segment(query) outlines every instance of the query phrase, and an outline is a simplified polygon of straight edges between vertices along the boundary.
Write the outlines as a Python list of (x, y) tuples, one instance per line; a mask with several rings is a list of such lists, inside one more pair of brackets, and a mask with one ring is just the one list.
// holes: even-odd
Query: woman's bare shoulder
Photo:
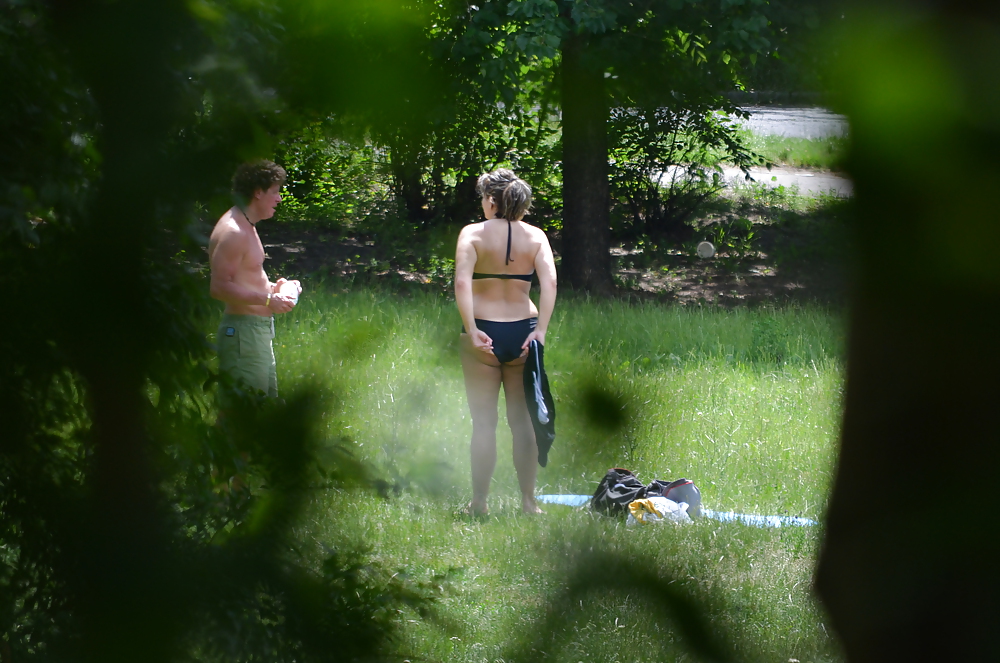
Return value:
[(485, 224), (482, 222), (475, 222), (465, 225), (461, 230), (459, 236), (459, 240), (465, 239), (469, 239), (481, 234)]
[(523, 226), (527, 231), (532, 240), (540, 242), (547, 242), (548, 240), (547, 236), (544, 230), (539, 227), (524, 221)]

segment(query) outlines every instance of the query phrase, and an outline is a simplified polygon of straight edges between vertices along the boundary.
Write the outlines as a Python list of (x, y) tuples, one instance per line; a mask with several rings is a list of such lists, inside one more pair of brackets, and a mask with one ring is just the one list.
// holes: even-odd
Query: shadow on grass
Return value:
[(534, 631), (534, 638), (514, 647), (506, 660), (521, 661), (557, 660), (556, 651), (564, 644), (559, 641), (566, 628), (583, 614), (582, 600), (594, 596), (627, 596), (640, 599), (647, 613), (668, 629), (672, 624), (680, 636), (685, 650), (697, 659), (722, 663), (735, 660), (731, 645), (711, 626), (703, 601), (695, 599), (674, 585), (674, 579), (657, 567), (638, 559), (598, 548), (593, 548), (580, 556), (567, 575), (565, 589), (550, 601), (544, 619)]
[[(626, 241), (611, 249), (619, 296), (647, 298), (686, 305), (732, 306), (815, 302), (842, 307), (846, 302), (853, 262), (850, 222), (854, 202), (832, 196), (806, 197), (793, 190), (760, 184), (741, 187), (707, 202), (693, 223), (693, 237), (689, 241), (656, 243), (647, 239)], [(267, 250), (270, 271), (309, 282), (322, 281), (334, 289), (377, 288), (402, 294), (426, 291), (450, 293), (453, 245), (445, 228), (423, 237), (414, 237), (403, 247), (341, 229), (272, 223), (258, 229)], [(705, 239), (716, 245), (716, 255), (710, 259), (698, 258), (695, 246)]]

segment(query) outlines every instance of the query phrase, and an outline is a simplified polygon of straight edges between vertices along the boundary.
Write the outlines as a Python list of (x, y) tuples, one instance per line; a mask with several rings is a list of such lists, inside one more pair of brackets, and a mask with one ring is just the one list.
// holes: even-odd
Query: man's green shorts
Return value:
[(227, 374), (246, 387), (265, 392), (271, 398), (277, 398), (276, 364), (273, 351), (274, 325), (273, 317), (225, 314), (222, 319), (217, 335), (217, 344), (220, 363), (220, 372)]

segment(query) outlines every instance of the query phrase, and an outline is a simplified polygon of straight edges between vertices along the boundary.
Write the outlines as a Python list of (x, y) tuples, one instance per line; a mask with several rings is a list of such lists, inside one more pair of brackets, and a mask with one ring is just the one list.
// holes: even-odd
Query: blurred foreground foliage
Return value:
[[(1000, 460), (997, 443), (998, 355), (990, 350), (1000, 321), (1000, 261), (970, 248), (994, 246), (1000, 239), (1000, 225), (993, 202), (975, 195), (956, 195), (965, 182), (960, 169), (945, 168), (930, 186), (924, 174), (955, 162), (989, 182), (1000, 175), (996, 154), (1000, 136), (1000, 4), (932, 1), (856, 3), (835, 42), (844, 48), (835, 73), (842, 111), (851, 119), (851, 141), (844, 167), (855, 181), (859, 276), (852, 303), (847, 384), (838, 473), (833, 486), (816, 584), (850, 661), (996, 659), (1000, 653), (994, 634), (1000, 621), (1000, 571), (994, 561), (1000, 552), (1000, 536), (980, 529), (1000, 508), (994, 472)], [(906, 492), (914, 476), (962, 477), (947, 499), (916, 507)], [(956, 361), (944, 348), (963, 348), (976, 353), (976, 362)], [(873, 487), (860, 496), (858, 485)]]
[[(350, 453), (351, 440), (323, 440), (314, 422), (337, 401), (306, 386), (279, 403), (263, 403), (245, 393), (242, 407), (219, 418), (216, 397), (220, 382), (203, 329), (217, 308), (209, 302), (204, 277), (189, 267), (207, 232), (195, 200), (216, 212), (228, 206), (225, 182), (239, 160), (273, 154), (275, 136), (308, 128), (333, 113), (369, 114), (392, 106), (379, 82), (391, 82), (394, 96), (433, 88), (433, 74), (419, 59), (403, 57), (423, 35), (411, 14), (391, 3), (231, 3), (198, 2), (46, 3), (21, 0), (0, 7), (0, 118), (7, 141), (0, 157), (0, 282), (5, 289), (27, 293), (0, 341), (0, 413), (5, 423), (0, 442), (0, 660), (124, 661), (225, 660), (369, 660), (385, 650), (402, 604), (424, 610), (431, 596), (370, 562), (364, 549), (326, 540), (323, 555), (299, 553), (293, 530), (301, 505), (315, 489), (364, 489), (369, 475)], [(320, 194), (324, 205), (355, 205)]]

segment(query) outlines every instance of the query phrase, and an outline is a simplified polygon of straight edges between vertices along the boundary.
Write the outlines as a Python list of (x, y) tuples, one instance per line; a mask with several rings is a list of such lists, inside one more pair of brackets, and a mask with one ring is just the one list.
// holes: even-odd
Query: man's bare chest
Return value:
[(258, 236), (254, 233), (247, 243), (247, 249), (243, 259), (243, 264), (245, 269), (252, 270), (262, 269), (266, 255), (262, 244)]

